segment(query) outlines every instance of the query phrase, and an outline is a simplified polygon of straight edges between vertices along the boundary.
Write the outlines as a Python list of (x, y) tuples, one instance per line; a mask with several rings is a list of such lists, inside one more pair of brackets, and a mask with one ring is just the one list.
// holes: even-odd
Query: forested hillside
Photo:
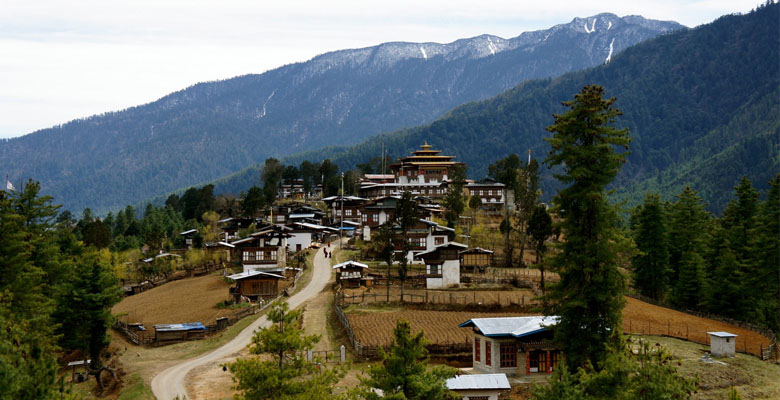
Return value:
[(577, 18), (569, 23), (507, 39), (486, 35), (445, 44), (431, 43), (387, 43), (367, 48), (337, 51), (257, 75), (248, 75), (218, 82), (201, 83), (148, 104), (75, 121), (0, 143), (0, 172), (8, 174), (13, 182), (32, 177), (41, 182), (43, 192), (54, 195), (67, 209), (80, 210), (88, 206), (100, 213), (180, 188), (211, 180), (265, 160), (334, 144), (347, 145), (357, 143), (375, 134), (431, 122), (448, 110), (465, 102), (489, 98), (528, 79), (553, 76), (603, 63), (619, 50), (658, 34), (682, 28), (678, 23), (648, 20), (637, 16), (618, 17), (608, 13), (586, 18)]
[[(615, 183), (620, 195), (640, 202), (646, 191), (660, 191), (667, 199), (687, 185), (696, 188), (715, 213), (723, 211), (735, 182), (747, 175), (761, 191), (766, 190), (768, 182), (779, 169), (780, 151), (780, 82), (779, 69), (780, 5), (774, 3), (748, 14), (724, 16), (712, 23), (690, 30), (676, 32), (636, 45), (614, 56), (608, 64), (557, 78), (527, 82), (492, 99), (459, 107), (430, 125), (385, 134), (348, 148), (328, 148), (288, 158), (285, 162), (296, 166), (301, 160), (331, 159), (343, 169), (351, 168), (381, 154), (383, 143), (392, 157), (407, 154), (426, 140), (469, 165), (469, 177), (478, 178), (485, 176), (490, 163), (511, 153), (525, 154), (529, 148), (538, 159), (544, 158), (549, 149), (542, 139), (548, 136), (545, 127), (552, 123), (552, 114), (562, 112), (561, 102), (588, 84), (604, 85), (608, 96), (617, 98), (616, 106), (623, 111), (618, 123), (630, 129), (632, 141), (627, 162)], [(541, 184), (548, 200), (556, 187), (548, 171)], [(230, 181), (234, 184), (242, 180), (235, 175)]]

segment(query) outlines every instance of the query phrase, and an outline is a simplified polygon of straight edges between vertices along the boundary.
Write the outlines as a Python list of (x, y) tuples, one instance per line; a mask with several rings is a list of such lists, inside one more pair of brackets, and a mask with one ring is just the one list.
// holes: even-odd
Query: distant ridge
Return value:
[(627, 46), (683, 27), (675, 22), (655, 21), (633, 16), (620, 18), (612, 14), (601, 14), (506, 39), (488, 34), (447, 44), (427, 43), (387, 43), (363, 49), (343, 50), (318, 56), (307, 62), (289, 65), (258, 75), (248, 75), (222, 81), (197, 84), (148, 104), (77, 120), (0, 143), (0, 172), (8, 173), (13, 182), (30, 176), (41, 181), (44, 193), (50, 194), (67, 209), (78, 211), (88, 206), (101, 213), (160, 194), (227, 175), (272, 156), (280, 157), (329, 145), (352, 145), (376, 134), (430, 122), (457, 105), (488, 98), (529, 79), (558, 76), (563, 73), (602, 64)]
[[(748, 176), (757, 188), (764, 190), (769, 180), (780, 170), (780, 6), (774, 2), (746, 15), (729, 15), (694, 29), (676, 32), (643, 42), (614, 55), (609, 64), (555, 78), (527, 82), (488, 100), (456, 108), (432, 124), (381, 135), (350, 147), (328, 148), (288, 157), (283, 162), (296, 165), (302, 161), (329, 158), (343, 169), (349, 169), (380, 154), (383, 144), (393, 158), (407, 154), (426, 140), (469, 165), (469, 176), (479, 178), (485, 176), (490, 163), (513, 152), (522, 155), (532, 149), (535, 158), (543, 159), (548, 151), (544, 138), (550, 135), (544, 128), (552, 123), (552, 114), (564, 111), (559, 102), (571, 99), (584, 85), (595, 83), (605, 86), (607, 96), (617, 98), (617, 107), (623, 111), (618, 125), (630, 127), (632, 140), (629, 158), (615, 182), (619, 197), (640, 203), (648, 191), (657, 192), (670, 199), (688, 185), (698, 190), (714, 212), (721, 212), (733, 193), (733, 188), (742, 176)], [(217, 191), (229, 192), (246, 184), (256, 171), (250, 170), (215, 182)], [(547, 200), (558, 189), (557, 183), (545, 169), (542, 185)]]

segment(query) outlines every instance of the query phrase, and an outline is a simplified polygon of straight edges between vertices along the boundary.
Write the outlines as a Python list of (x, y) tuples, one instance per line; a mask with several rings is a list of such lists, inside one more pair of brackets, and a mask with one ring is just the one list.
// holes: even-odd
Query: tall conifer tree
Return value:
[(554, 176), (566, 186), (555, 197), (558, 215), (563, 218), (561, 227), (566, 239), (557, 255), (551, 259), (551, 265), (559, 272), (560, 280), (545, 297), (551, 302), (547, 309), (548, 314), (560, 316), (560, 320), (554, 328), (555, 338), (566, 355), (566, 365), (571, 372), (587, 364), (599, 369), (606, 356), (608, 344), (616, 341), (621, 325), (621, 313), (624, 305), (625, 279), (618, 269), (614, 244), (617, 219), (615, 209), (606, 199), (606, 187), (614, 178), (624, 162), (626, 152), (619, 152), (616, 148), (627, 149), (630, 141), (627, 129), (618, 129), (612, 126), (620, 112), (613, 105), (615, 99), (603, 99), (603, 87), (594, 85), (584, 87), (573, 100), (562, 103), (570, 110), (555, 116), (555, 123), (547, 129), (555, 134), (547, 140), (552, 148), (544, 163), (562, 170)]
[(639, 252), (632, 260), (634, 279), (634, 284), (642, 295), (658, 300), (663, 298), (668, 288), (669, 280), (669, 265), (668, 235), (663, 206), (658, 195), (648, 194), (645, 199), (637, 214), (634, 238)]

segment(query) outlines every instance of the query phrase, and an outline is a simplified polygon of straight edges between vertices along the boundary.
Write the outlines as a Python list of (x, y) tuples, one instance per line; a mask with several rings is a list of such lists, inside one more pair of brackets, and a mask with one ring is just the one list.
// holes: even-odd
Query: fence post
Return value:
[(345, 363), (346, 359), (346, 350), (344, 345), (341, 345), (340, 348), (340, 362), (341, 364)]
[(307, 355), (306, 356), (307, 362), (311, 363), (313, 359), (313, 353), (312, 349), (308, 349), (307, 351)]

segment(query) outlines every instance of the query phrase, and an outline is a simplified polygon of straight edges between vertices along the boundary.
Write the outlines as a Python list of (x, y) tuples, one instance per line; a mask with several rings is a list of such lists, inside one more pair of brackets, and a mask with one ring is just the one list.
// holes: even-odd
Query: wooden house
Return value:
[(329, 219), (328, 222), (331, 226), (339, 225), (343, 221), (348, 221), (359, 224), (361, 220), (362, 210), (363, 205), (368, 202), (368, 199), (354, 196), (331, 196), (326, 198), (322, 199), (326, 204), (328, 208)]
[(459, 251), (468, 248), (464, 245), (456, 242), (449, 242), (436, 246), (431, 250), (418, 253), (416, 257), (423, 260), (426, 266), (426, 288), (431, 289), (438, 289), (460, 284), (460, 268)]
[(291, 236), (289, 232), (290, 228), (277, 225), (269, 224), (259, 228), (256, 232), (252, 233), (249, 237), (237, 240), (230, 243), (234, 246), (234, 258), (240, 262), (244, 272), (255, 270), (259, 270), (267, 272), (284, 272), (286, 267), (288, 246), (287, 241)]
[(488, 210), (494, 211), (502, 210), (507, 200), (507, 190), (504, 184), (489, 178), (486, 178), (481, 180), (468, 182), (464, 187), (465, 195), (468, 196), (475, 196), (479, 197), (482, 203), (481, 209)]
[(263, 299), (274, 299), (278, 294), (279, 281), (285, 277), (280, 274), (258, 271), (247, 271), (229, 276), (227, 277), (236, 283), (236, 287), (231, 287), (229, 292), (235, 303), (241, 302), (241, 298), (246, 298), (252, 301), (257, 301)]
[(484, 272), (486, 269), (492, 265), (494, 251), (493, 251), (477, 247), (465, 250), (460, 252), (460, 264), (462, 268), (474, 271)]
[(407, 240), (409, 250), (406, 256), (409, 263), (415, 263), (416, 255), (421, 252), (433, 250), (435, 247), (449, 242), (449, 236), (454, 233), (454, 229), (440, 225), (435, 222), (423, 219), (419, 219), (407, 232), (406, 237), (402, 237), (403, 233), (399, 225), (393, 227), (395, 239), (393, 240), (395, 252), (403, 252), (403, 241)]
[(255, 218), (236, 218), (230, 217), (217, 221), (218, 224), (221, 230), (220, 239), (225, 242), (230, 242), (238, 238), (239, 230), (249, 228), (252, 224), (256, 225), (264, 223), (262, 221)]
[(551, 343), (552, 333), (547, 327), (557, 323), (559, 317), (528, 316), (526, 317), (476, 318), (462, 323), (458, 327), (471, 327), (473, 332), (473, 367), (476, 372), (485, 373), (504, 373), (511, 376), (522, 376), (534, 374), (551, 374), (561, 360), (561, 352)]
[(333, 269), (337, 270), (336, 280), (342, 287), (349, 288), (356, 288), (361, 286), (371, 286), (372, 277), (368, 276), (368, 265), (353, 261), (347, 261), (333, 266)]

